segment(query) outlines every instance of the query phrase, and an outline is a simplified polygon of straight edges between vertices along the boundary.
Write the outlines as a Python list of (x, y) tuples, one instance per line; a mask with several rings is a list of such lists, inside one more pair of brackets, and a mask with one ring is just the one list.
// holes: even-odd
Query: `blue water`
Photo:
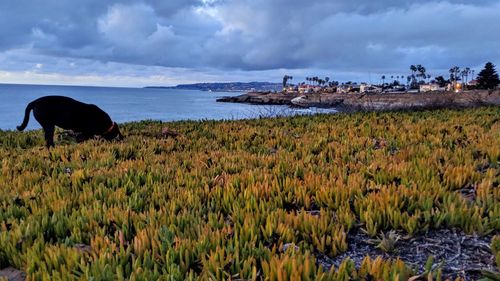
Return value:
[[(320, 112), (320, 109), (291, 109), (286, 106), (264, 106), (230, 103), (217, 103), (216, 98), (224, 96), (238, 95), (242, 93), (208, 92), (190, 90), (160, 89), (130, 88), (91, 87), (73, 86), (56, 86), (0, 84), (0, 130), (12, 130), (22, 122), (26, 105), (31, 101), (46, 95), (59, 95), (71, 97), (83, 102), (95, 104), (108, 113), (113, 120), (118, 123), (143, 120), (160, 120), (164, 121), (185, 120), (196, 120), (209, 119), (214, 120), (256, 118), (261, 116), (268, 117), (279, 115), (304, 114)], [(36, 129), (41, 128), (32, 115), (27, 129)]]

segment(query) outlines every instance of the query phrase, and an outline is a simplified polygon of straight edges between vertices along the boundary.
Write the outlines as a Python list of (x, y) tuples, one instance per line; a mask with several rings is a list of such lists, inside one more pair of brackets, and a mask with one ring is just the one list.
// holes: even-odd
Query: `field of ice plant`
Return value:
[[(94, 140), (78, 144), (63, 136), (60, 130), (55, 149), (45, 150), (41, 131), (0, 133), (0, 269), (11, 267), (21, 270), (32, 280), (124, 280), (183, 280), (187, 279), (218, 280), (406, 280), (412, 276), (439, 278), (439, 268), (428, 265), (425, 273), (401, 259), (367, 258), (359, 265), (346, 258), (339, 266), (325, 266), (324, 260), (333, 259), (350, 249), (350, 236), (361, 232), (379, 242), (380, 253), (398, 251), (398, 241), (388, 234), (393, 230), (404, 240), (435, 230), (448, 229), (488, 238), (493, 268), (500, 265), (500, 217), (500, 107), (471, 110), (447, 110), (404, 113), (367, 113), (324, 115), (236, 121), (143, 122), (124, 124), (122, 132), (127, 136), (123, 142), (111, 143)], [(180, 135), (173, 137), (161, 133), (165, 128)]]

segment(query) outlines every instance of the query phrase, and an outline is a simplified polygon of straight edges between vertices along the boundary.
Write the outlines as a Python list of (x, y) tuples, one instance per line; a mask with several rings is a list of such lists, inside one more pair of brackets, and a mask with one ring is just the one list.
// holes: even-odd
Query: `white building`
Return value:
[(432, 83), (430, 84), (426, 84), (420, 85), (420, 89), (419, 87), (420, 92), (440, 91), (444, 91), (445, 89), (440, 87), (438, 84)]
[(382, 88), (381, 87), (373, 86), (374, 85), (366, 84), (362, 83), (360, 86), (360, 93), (380, 93), (382, 92)]
[(343, 84), (337, 87), (337, 93), (345, 93), (360, 92), (360, 85), (353, 83), (349, 83), (351, 84)]

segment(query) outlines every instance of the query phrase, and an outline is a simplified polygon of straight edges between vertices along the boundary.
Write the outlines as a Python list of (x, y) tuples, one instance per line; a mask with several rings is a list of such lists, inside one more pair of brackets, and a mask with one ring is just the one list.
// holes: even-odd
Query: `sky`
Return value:
[(363, 81), (377, 83), (382, 75), (408, 75), (410, 64), (423, 64), (432, 76), (447, 75), (451, 66), (470, 67), (478, 73), (487, 61), (500, 64), (500, 0), (450, 0), (446, 1), (424, 0), (214, 0), (77, 0), (0, 0), (0, 83), (12, 83), (140, 87), (149, 85), (162, 86), (200, 82), (259, 81), (280, 82), (284, 74), (292, 75), (296, 83), (308, 76), (328, 77), (337, 81)]

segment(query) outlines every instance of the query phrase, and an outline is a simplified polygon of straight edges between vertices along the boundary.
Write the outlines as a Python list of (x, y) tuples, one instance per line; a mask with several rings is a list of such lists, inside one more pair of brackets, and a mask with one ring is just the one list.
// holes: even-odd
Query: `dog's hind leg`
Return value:
[(55, 126), (53, 125), (44, 125), (42, 126), (44, 131), (46, 144), (47, 148), (54, 147), (54, 139), (53, 141), (54, 136)]

